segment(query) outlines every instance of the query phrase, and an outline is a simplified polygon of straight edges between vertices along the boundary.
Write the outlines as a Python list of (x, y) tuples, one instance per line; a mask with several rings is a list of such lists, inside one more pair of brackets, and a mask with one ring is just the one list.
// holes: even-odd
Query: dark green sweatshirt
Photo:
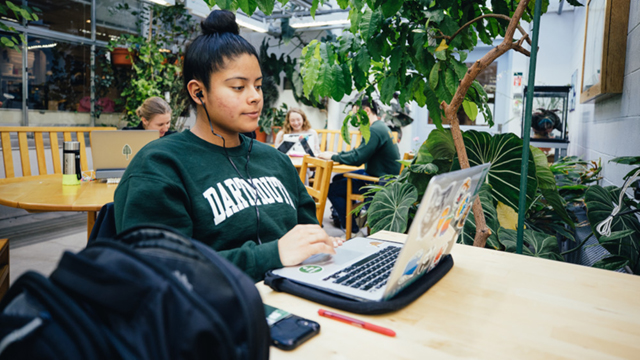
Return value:
[(397, 145), (393, 143), (392, 133), (383, 121), (375, 121), (370, 127), (370, 139), (365, 144), (364, 139), (359, 147), (348, 151), (344, 151), (332, 156), (332, 160), (343, 164), (357, 166), (365, 164), (365, 170), (368, 174), (378, 177), (389, 174), (395, 175), (399, 174), (401, 165), (398, 161), (400, 158)]
[[(118, 233), (139, 224), (152, 223), (167, 225), (177, 229), (185, 235), (206, 243), (257, 281), (261, 280), (267, 270), (282, 267), (279, 256), (277, 240), (298, 224), (317, 224), (314, 202), (307, 192), (289, 158), (270, 146), (254, 141), (250, 155), (249, 172), (257, 189), (258, 197), (248, 183), (249, 177), (245, 169), (250, 139), (241, 135), (241, 146), (226, 149), (242, 176), (238, 175), (225, 155), (223, 148), (204, 141), (188, 131), (153, 141), (136, 154), (123, 176), (115, 193), (115, 207), (116, 225)], [(256, 200), (259, 213), (261, 246), (256, 242)]]

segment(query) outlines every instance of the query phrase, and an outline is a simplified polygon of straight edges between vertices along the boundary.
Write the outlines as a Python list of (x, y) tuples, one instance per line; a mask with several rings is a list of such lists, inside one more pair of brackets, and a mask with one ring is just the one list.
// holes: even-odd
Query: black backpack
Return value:
[(253, 281), (245, 274), (206, 245), (183, 236), (169, 228), (153, 226), (133, 228), (119, 235), (115, 241), (96, 241), (77, 254), (66, 252), (49, 279), (35, 272), (27, 272), (14, 283), (0, 304), (0, 359), (205, 359), (268, 359), (270, 336), (261, 299)]

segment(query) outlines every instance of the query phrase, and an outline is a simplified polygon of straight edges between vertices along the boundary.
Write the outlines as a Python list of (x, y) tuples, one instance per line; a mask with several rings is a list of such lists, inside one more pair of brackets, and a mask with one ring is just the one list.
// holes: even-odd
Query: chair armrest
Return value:
[(351, 173), (344, 173), (343, 177), (348, 178), (357, 179), (366, 181), (375, 182), (379, 182), (379, 178), (371, 176), (364, 175)]

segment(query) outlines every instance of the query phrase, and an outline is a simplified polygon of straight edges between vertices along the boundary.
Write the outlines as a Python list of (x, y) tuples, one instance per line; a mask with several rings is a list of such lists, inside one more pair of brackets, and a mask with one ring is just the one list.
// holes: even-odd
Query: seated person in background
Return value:
[[(329, 160), (347, 165), (358, 166), (365, 164), (365, 169), (353, 171), (355, 173), (378, 177), (389, 174), (394, 175), (399, 175), (401, 164), (396, 160), (400, 159), (398, 147), (393, 140), (391, 132), (385, 123), (378, 118), (378, 106), (375, 102), (366, 97), (361, 100), (362, 109), (367, 113), (370, 124), (370, 139), (365, 144), (364, 139), (358, 148), (338, 153), (326, 152), (320, 153), (319, 158)], [(329, 188), (328, 197), (332, 205), (332, 217), (335, 225), (346, 229), (346, 203), (347, 181), (341, 173), (333, 178)], [(361, 194), (365, 191), (361, 188), (370, 183), (362, 180), (352, 179), (353, 193)], [(353, 232), (358, 232), (358, 225), (353, 221)], [(352, 111), (357, 112), (357, 106), (354, 106)]]
[(132, 159), (115, 192), (114, 208), (117, 233), (144, 223), (164, 224), (210, 246), (257, 281), (262, 280), (266, 271), (284, 266), (296, 265), (316, 253), (334, 254), (341, 240), (330, 237), (317, 223), (315, 203), (306, 190), (289, 158), (270, 146), (250, 139), (241, 134), (255, 130), (263, 106), (262, 83), (263, 77), (255, 48), (240, 35), (233, 12), (215, 10), (201, 23), (202, 33), (185, 50), (183, 70), (184, 86), (191, 103), (196, 109), (196, 121), (193, 128), (149, 143)]
[(312, 138), (308, 142), (313, 143), (312, 151), (316, 155), (320, 153), (319, 137), (316, 131), (312, 129), (305, 113), (300, 108), (292, 108), (287, 112), (282, 131), (277, 134), (273, 147), (278, 148), (282, 144), (285, 134), (307, 135)]
[(135, 127), (126, 127), (122, 130), (158, 130), (161, 137), (175, 133), (175, 131), (171, 131), (169, 130), (171, 123), (171, 117), (172, 111), (169, 105), (163, 98), (157, 97), (152, 97), (145, 100), (141, 106), (136, 111), (136, 115), (141, 119), (140, 123)]

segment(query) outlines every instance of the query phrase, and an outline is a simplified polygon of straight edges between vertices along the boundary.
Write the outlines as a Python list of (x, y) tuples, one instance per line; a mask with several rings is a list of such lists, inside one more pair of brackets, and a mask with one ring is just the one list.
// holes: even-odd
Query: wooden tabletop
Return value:
[(62, 175), (56, 174), (27, 177), (21, 177), (5, 179), (0, 179), (0, 204), (7, 206), (33, 211), (99, 211), (104, 204), (112, 201), (117, 184), (108, 184), (96, 181), (86, 182), (73, 186), (62, 186)]
[[(364, 169), (364, 165), (359, 166), (359, 167), (341, 164), (339, 163), (334, 163), (333, 169), (332, 172), (337, 173), (341, 173), (353, 171), (361, 169)], [(294, 166), (298, 169), (300, 169), (302, 165), (303, 158), (301, 157), (295, 157), (289, 156), (290, 159)]]
[[(261, 282), (256, 285), (265, 303), (321, 323), (321, 333), (290, 352), (271, 347), (271, 358), (276, 359), (476, 359), (638, 359), (640, 355), (640, 277), (549, 260), (456, 244), (452, 251), (455, 264), (448, 274), (420, 298), (406, 308), (386, 315), (368, 316), (352, 314), (339, 310), (335, 311), (394, 330), (398, 335), (393, 338), (316, 315), (319, 308), (329, 308), (288, 294), (275, 292)], [(383, 231), (372, 237), (402, 242), (407, 236)]]

